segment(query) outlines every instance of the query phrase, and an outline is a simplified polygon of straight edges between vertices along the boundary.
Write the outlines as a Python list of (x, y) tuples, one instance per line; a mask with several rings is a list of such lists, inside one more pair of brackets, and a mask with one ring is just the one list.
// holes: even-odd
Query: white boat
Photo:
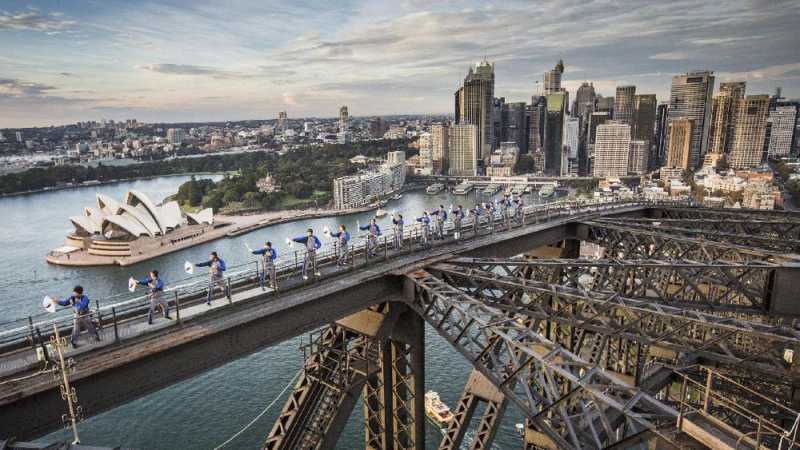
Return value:
[(555, 190), (554, 186), (551, 184), (546, 184), (541, 187), (539, 191), (539, 196), (545, 198), (552, 196), (554, 194)]
[(445, 185), (441, 183), (434, 183), (426, 188), (426, 192), (431, 195), (436, 194), (444, 190), (445, 189)]
[(471, 183), (467, 182), (463, 182), (458, 185), (453, 189), (453, 193), (457, 195), (465, 195), (472, 191), (474, 189), (474, 185)]
[(391, 198), (394, 200), (398, 200), (402, 199), (403, 196), (400, 194), (396, 194)]
[(375, 216), (377, 218), (381, 218), (386, 216), (387, 214), (387, 212), (383, 209), (381, 208), (376, 211)]
[(429, 391), (424, 395), (425, 403), (425, 409), (427, 417), (434, 423), (443, 428), (447, 426), (454, 418), (448, 406), (441, 401), (437, 392), (433, 391)]

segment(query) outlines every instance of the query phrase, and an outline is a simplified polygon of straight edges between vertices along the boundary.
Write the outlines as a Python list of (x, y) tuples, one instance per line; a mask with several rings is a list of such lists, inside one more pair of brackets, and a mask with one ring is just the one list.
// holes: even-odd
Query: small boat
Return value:
[(429, 194), (434, 195), (432, 194), (437, 194), (445, 189), (445, 185), (441, 183), (435, 183), (427, 187), (426, 192)]
[(398, 200), (402, 199), (403, 196), (400, 194), (396, 194), (391, 198), (394, 200)]
[(386, 216), (387, 214), (387, 212), (383, 209), (381, 208), (376, 211), (375, 216), (377, 218), (381, 218)]
[(448, 406), (441, 401), (437, 392), (433, 391), (429, 391), (424, 395), (425, 403), (425, 409), (427, 417), (434, 423), (444, 429), (454, 418)]
[(471, 183), (467, 182), (463, 182), (458, 185), (453, 189), (453, 193), (457, 195), (465, 195), (472, 191), (474, 189), (474, 185)]
[(554, 194), (555, 190), (554, 186), (551, 184), (546, 184), (541, 187), (539, 191), (539, 196), (545, 198), (552, 196)]

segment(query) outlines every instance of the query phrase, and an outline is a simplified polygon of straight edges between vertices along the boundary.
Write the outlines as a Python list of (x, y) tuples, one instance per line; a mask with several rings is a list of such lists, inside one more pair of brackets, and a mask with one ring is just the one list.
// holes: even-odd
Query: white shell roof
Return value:
[(211, 208), (207, 208), (202, 210), (195, 214), (187, 213), (187, 217), (190, 223), (201, 224), (213, 224), (213, 211)]
[(149, 214), (146, 208), (135, 207), (127, 204), (120, 205), (122, 211), (121, 216), (128, 216), (137, 221), (147, 229), (149, 235), (154, 236), (161, 233), (158, 226)]
[(72, 223), (77, 231), (92, 235), (90, 234), (100, 233), (100, 225), (95, 223), (93, 220), (86, 216), (79, 216), (73, 216), (69, 218)]
[(182, 221), (181, 212), (180, 208), (177, 202), (173, 201), (167, 203), (160, 208), (160, 214), (165, 223), (166, 227), (172, 229), (176, 228), (180, 225)]
[(114, 199), (103, 194), (98, 193), (96, 196), (98, 207), (101, 212), (106, 215), (113, 215), (119, 213), (119, 203)]
[(112, 224), (124, 230), (130, 234), (136, 237), (149, 234), (148, 230), (139, 222), (129, 216), (123, 215), (106, 216), (103, 222), (102, 229), (104, 233), (110, 224)]
[(160, 210), (147, 196), (136, 190), (131, 190), (126, 193), (125, 199), (125, 203), (133, 206), (144, 205), (159, 228), (160, 233), (164, 234), (167, 228), (160, 216)]

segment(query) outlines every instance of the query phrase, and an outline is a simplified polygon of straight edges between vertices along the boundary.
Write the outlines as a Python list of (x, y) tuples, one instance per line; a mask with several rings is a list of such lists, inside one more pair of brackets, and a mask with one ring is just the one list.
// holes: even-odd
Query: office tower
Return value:
[(693, 121), (692, 130), (692, 137), (690, 145), (689, 168), (693, 169), (699, 165), (708, 148), (708, 137), (710, 125), (714, 80), (713, 71), (698, 71), (672, 77), (672, 81), (668, 119), (672, 120), (680, 118), (688, 119)]
[(563, 149), (562, 153), (561, 176), (572, 175), (577, 176), (579, 168), (580, 127), (580, 119), (573, 117), (569, 117), (565, 119), (564, 128), (564, 133), (562, 141)]
[(562, 146), (563, 130), (566, 104), (568, 100), (565, 92), (561, 91), (547, 95), (547, 111), (544, 138), (544, 172), (549, 175), (557, 176), (561, 174), (562, 170), (563, 151)]
[(605, 97), (598, 95), (595, 100), (595, 106), (594, 111), (603, 112), (609, 112), (609, 117), (613, 117), (614, 109), (615, 97)]
[(432, 134), (425, 132), (420, 134), (417, 141), (419, 149), (419, 166), (425, 169), (430, 169), (430, 175), (434, 172), (432, 149)]
[(587, 127), (587, 142), (591, 145), (596, 143), (596, 128), (601, 125), (609, 121), (610, 119), (609, 113), (604, 111), (597, 112), (593, 112), (590, 116), (589, 123)]
[[(528, 152), (533, 153), (542, 149), (544, 141), (544, 132), (546, 120), (546, 97), (540, 96), (533, 96), (531, 101), (529, 125), (528, 126)], [(543, 168), (537, 167), (536, 170), (543, 170)]]
[(680, 168), (685, 170), (690, 167), (691, 157), (692, 139), (694, 135), (694, 124), (692, 120), (684, 118), (677, 118), (668, 121), (667, 140), (668, 144), (667, 153), (666, 167), (673, 168)]
[(613, 117), (615, 121), (633, 126), (634, 106), (635, 86), (630, 85), (628, 86), (618, 86), (616, 89), (616, 94), (614, 104), (614, 110)]
[(544, 96), (551, 94), (562, 91), (561, 86), (561, 80), (564, 69), (563, 60), (559, 60), (553, 69), (544, 73)]
[(647, 141), (648, 146), (652, 144), (654, 135), (656, 116), (657, 101), (655, 94), (646, 94), (644, 95), (636, 95), (634, 98), (634, 109), (632, 125), (632, 138), (635, 140), (642, 140)]
[(653, 156), (650, 160), (650, 169), (653, 170), (660, 168), (666, 159), (666, 144), (668, 107), (668, 103), (662, 102), (657, 107), (656, 118)]
[(598, 177), (618, 177), (627, 175), (631, 140), (630, 125), (614, 121), (610, 121), (597, 127), (594, 151), (593, 176)]
[(448, 174), (452, 176), (477, 176), (478, 147), (479, 145), (478, 134), (478, 127), (473, 124), (454, 124), (450, 129), (450, 145), (448, 161)]
[(583, 82), (577, 90), (574, 105), (572, 112), (572, 117), (577, 117), (585, 121), (588, 115), (594, 110), (595, 96), (595, 91), (592, 83)]
[(507, 116), (507, 111), (505, 111), (505, 97), (493, 98), (492, 117), (492, 124), (493, 138), (492, 149), (497, 148), (502, 140), (502, 134), (505, 127)]
[(380, 117), (376, 117), (370, 120), (368, 126), (370, 135), (374, 138), (381, 138), (388, 130), (388, 124)]
[(447, 173), (447, 165), (449, 150), (450, 132), (450, 127), (448, 123), (434, 123), (431, 127), (431, 148), (434, 170), (438, 173)]
[(751, 95), (737, 101), (736, 113), (732, 145), (729, 161), (732, 168), (749, 168), (756, 167), (761, 164), (769, 106), (769, 95)]
[(171, 128), (167, 130), (167, 139), (170, 144), (176, 145), (180, 145), (183, 143), (184, 135), (184, 129), (180, 128)]
[(720, 84), (720, 93), (713, 98), (712, 117), (710, 124), (709, 137), (709, 153), (727, 154), (730, 152), (734, 125), (734, 119), (736, 116), (736, 107), (740, 99), (744, 97), (745, 91), (745, 82), (729, 82)]
[(341, 106), (339, 112), (339, 132), (347, 132), (349, 124), (348, 123), (349, 118), (348, 111), (348, 106)]
[(778, 158), (788, 156), (794, 140), (795, 130), (795, 125), (797, 114), (797, 108), (794, 104), (789, 106), (777, 106), (769, 112), (769, 120), (771, 123), (771, 127), (768, 146), (768, 156), (771, 158)]
[(648, 169), (648, 162), (650, 149), (650, 145), (649, 141), (641, 140), (631, 140), (628, 162), (628, 172), (632, 174), (641, 175), (646, 173)]
[(494, 98), (494, 65), (485, 60), (470, 68), (463, 85), (455, 94), (456, 99), (455, 118), (457, 124), (475, 124), (477, 128), (479, 146), (476, 159), (481, 160), (490, 154), (494, 143), (492, 114)]
[(282, 111), (278, 113), (276, 127), (278, 131), (285, 131), (287, 127), (288, 123), (288, 117), (286, 111)]
[(502, 127), (499, 142), (515, 142), (522, 153), (527, 152), (527, 141), (526, 102), (514, 102), (512, 103), (503, 103), (502, 107), (501, 116)]

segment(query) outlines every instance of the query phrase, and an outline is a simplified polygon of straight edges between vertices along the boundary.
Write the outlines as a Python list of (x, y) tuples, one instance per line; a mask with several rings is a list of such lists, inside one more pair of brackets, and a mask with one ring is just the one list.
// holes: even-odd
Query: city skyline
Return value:
[(768, 93), (782, 85), (785, 97), (800, 97), (800, 53), (793, 47), (792, 28), (800, 15), (798, 2), (729, 1), (722, 5), (698, 5), (693, 2), (609, 4), (604, 2), (496, 2), (423, 2), (407, 0), (390, 9), (381, 3), (339, 2), (334, 9), (323, 2), (307, 1), (287, 7), (274, 2), (236, 2), (221, 8), (215, 3), (29, 2), (0, 2), (0, 128), (57, 125), (85, 120), (137, 118), (149, 122), (183, 122), (276, 118), (278, 111), (287, 111), (289, 117), (335, 117), (341, 105), (347, 104), (353, 116), (452, 112), (452, 96), (470, 65), (484, 58), (496, 64), (495, 96), (512, 101), (528, 100), (541, 86), (535, 82), (560, 59), (564, 59), (563, 87), (574, 94), (583, 81), (591, 81), (599, 94), (613, 96), (617, 86), (634, 84), (638, 92), (655, 93), (660, 101), (667, 100), (672, 75), (703, 69), (715, 71), (716, 83), (745, 80), (751, 93)]

